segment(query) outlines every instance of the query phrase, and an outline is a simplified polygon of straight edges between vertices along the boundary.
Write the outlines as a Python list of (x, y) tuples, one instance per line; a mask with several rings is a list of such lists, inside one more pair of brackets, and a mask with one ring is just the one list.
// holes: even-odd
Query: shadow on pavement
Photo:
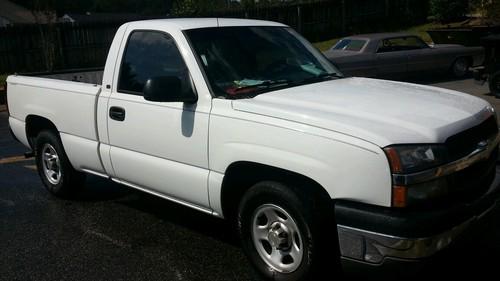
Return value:
[(231, 244), (234, 246), (239, 246), (239, 241), (236, 232), (229, 222), (181, 205), (111, 181), (93, 176), (88, 176), (85, 186), (77, 198), (72, 201), (79, 202), (90, 202), (113, 201), (113, 202), (153, 216), (160, 219), (165, 222), (171, 223), (182, 226), (204, 235), (207, 235), (220, 241)]

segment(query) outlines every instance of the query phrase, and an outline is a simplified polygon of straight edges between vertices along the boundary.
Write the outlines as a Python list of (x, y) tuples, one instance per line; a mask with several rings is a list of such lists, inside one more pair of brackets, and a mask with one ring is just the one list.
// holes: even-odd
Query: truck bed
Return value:
[(41, 76), (37, 77), (17, 75), (9, 76), (7, 80), (8, 88), (8, 99), (10, 115), (9, 121), (11, 129), (21, 142), (30, 147), (25, 125), (28, 118), (43, 118), (53, 123), (59, 132), (69, 159), (80, 159), (79, 163), (71, 163), (80, 169), (91, 168), (97, 171), (100, 166), (98, 151), (98, 140), (96, 124), (96, 117), (97, 99), (101, 89), (101, 85), (71, 81), (71, 75), (79, 77), (87, 81), (97, 78), (100, 74), (95, 72), (87, 72), (83, 74), (70, 73), (62, 74), (52, 74), (45, 77)]

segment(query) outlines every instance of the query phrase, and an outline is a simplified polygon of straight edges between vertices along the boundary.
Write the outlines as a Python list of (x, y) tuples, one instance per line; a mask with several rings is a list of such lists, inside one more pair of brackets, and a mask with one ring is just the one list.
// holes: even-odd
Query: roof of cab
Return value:
[(395, 32), (391, 33), (376, 33), (366, 34), (352, 35), (341, 39), (355, 39), (374, 40), (379, 40), (392, 38), (401, 37), (408, 37), (415, 36), (415, 35), (407, 33), (399, 32)]
[(138, 21), (130, 22), (126, 25), (133, 26), (138, 26), (150, 24), (174, 26), (181, 30), (184, 30), (200, 28), (216, 27), (237, 26), (287, 26), (280, 23), (270, 21), (254, 20), (244, 19), (222, 18), (173, 18), (169, 19), (161, 19)]

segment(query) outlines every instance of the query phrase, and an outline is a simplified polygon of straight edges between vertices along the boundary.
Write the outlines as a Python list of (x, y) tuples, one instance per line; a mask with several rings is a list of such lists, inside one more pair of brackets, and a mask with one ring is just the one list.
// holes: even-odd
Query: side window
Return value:
[(154, 77), (171, 76), (178, 76), (182, 82), (182, 87), (184, 91), (190, 90), (191, 84), (188, 70), (172, 37), (165, 33), (156, 31), (134, 31), (129, 37), (123, 57), (119, 76), (118, 87), (118, 91), (124, 93), (138, 95), (142, 95), (144, 86), (147, 80)]
[(398, 38), (394, 38), (386, 39), (382, 40), (379, 46), (378, 53), (390, 52), (401, 51), (413, 50), (425, 48), (427, 47), (425, 43), (416, 37), (400, 37)]

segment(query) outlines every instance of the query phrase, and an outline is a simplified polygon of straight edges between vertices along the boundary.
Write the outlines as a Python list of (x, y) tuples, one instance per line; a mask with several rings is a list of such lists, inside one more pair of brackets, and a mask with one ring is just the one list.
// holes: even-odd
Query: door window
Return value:
[(423, 41), (416, 37), (410, 36), (412, 37), (401, 37), (395, 38), (383, 39), (380, 44), (377, 52), (380, 53), (403, 51), (422, 49), (428, 47)]
[(191, 86), (189, 73), (180, 53), (173, 38), (169, 35), (165, 33), (156, 31), (134, 31), (129, 37), (123, 57), (119, 76), (118, 87), (118, 91), (122, 93), (138, 95), (142, 95), (144, 86), (147, 80), (154, 77), (173, 76), (180, 78), (182, 85), (182, 90), (187, 91)]

